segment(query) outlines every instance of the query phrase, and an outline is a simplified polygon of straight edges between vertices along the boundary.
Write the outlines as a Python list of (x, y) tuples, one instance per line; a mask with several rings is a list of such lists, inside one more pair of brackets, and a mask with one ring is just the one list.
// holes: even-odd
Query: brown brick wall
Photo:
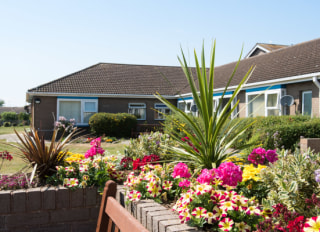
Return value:
[(35, 188), (26, 190), (6, 191), (0, 191), (0, 231), (85, 231), (95, 231), (101, 200), (101, 195), (97, 193), (97, 188), (78, 189), (74, 191), (64, 188), (44, 188)]
[[(128, 109), (129, 103), (145, 103), (147, 108), (146, 115), (146, 120), (149, 124), (155, 124), (159, 123), (159, 120), (154, 120), (154, 110), (151, 109), (154, 108), (154, 104), (156, 103), (160, 103), (160, 101), (156, 99), (152, 99), (134, 98), (130, 99), (120, 98), (99, 98), (99, 106), (98, 110), (99, 112), (118, 113), (127, 113)], [(172, 102), (176, 107), (177, 101), (175, 100), (170, 100), (171, 104)], [(138, 123), (144, 123), (145, 121), (143, 120), (138, 120)]]
[(294, 115), (297, 113), (301, 113), (302, 111), (302, 103), (301, 105), (302, 99), (302, 91), (306, 91), (311, 90), (312, 92), (312, 108), (313, 116), (319, 117), (319, 90), (315, 84), (311, 81), (308, 82), (306, 82), (291, 84), (286, 85), (287, 95), (291, 95), (293, 96), (295, 100), (295, 104), (291, 106), (290, 107), (289, 109), (290, 115)]
[[(159, 123), (159, 120), (154, 120), (154, 112), (152, 109), (155, 103), (160, 103), (160, 101), (153, 99), (134, 98), (130, 99), (122, 98), (99, 98), (98, 103), (98, 112), (102, 112), (117, 113), (123, 112), (128, 113), (128, 103), (145, 103), (147, 108), (146, 120), (149, 124), (155, 124)], [(33, 104), (33, 111), (32, 109), (33, 117), (33, 121), (35, 128), (39, 130), (44, 132), (49, 131), (53, 129), (54, 121), (54, 117), (56, 117), (57, 105), (57, 97), (33, 97), (36, 98), (41, 98), (41, 104)], [(178, 101), (174, 100), (169, 101), (175, 105), (176, 105)], [(146, 121), (142, 121), (138, 121), (138, 123), (143, 123)]]
[(33, 119), (34, 127), (40, 131), (44, 130), (44, 131), (53, 129), (54, 122), (56, 119), (57, 102), (57, 98), (55, 97), (46, 97), (43, 96), (39, 97), (35, 97), (32, 99), (39, 98), (42, 102), (39, 104), (32, 103), (33, 109), (32, 111), (33, 115)]

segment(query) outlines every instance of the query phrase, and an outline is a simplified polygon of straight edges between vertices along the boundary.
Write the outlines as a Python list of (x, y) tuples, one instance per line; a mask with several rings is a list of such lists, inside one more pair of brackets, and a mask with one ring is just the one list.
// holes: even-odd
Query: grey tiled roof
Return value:
[(173, 95), (177, 94), (181, 87), (185, 87), (187, 83), (184, 75), (180, 67), (166, 66), (140, 65), (117, 64), (107, 63), (100, 63), (90, 67), (37, 87), (29, 90), (29, 92), (72, 93), (116, 94), (152, 95), (157, 92), (163, 95)]
[[(163, 95), (175, 95), (179, 93), (186, 93), (190, 92), (186, 79), (182, 71), (181, 67), (166, 66), (144, 65), (113, 64), (109, 63), (100, 63), (85, 69), (29, 90), (29, 92), (50, 93), (111, 94), (151, 95), (157, 92)], [(312, 73), (320, 72), (320, 39), (310, 41), (306, 42), (284, 48), (268, 53), (241, 60), (240, 64), (231, 85), (237, 85), (251, 66), (256, 66), (253, 74), (248, 83), (252, 83)], [(215, 68), (215, 88), (223, 88), (230, 76), (235, 66), (236, 62), (232, 62)]]

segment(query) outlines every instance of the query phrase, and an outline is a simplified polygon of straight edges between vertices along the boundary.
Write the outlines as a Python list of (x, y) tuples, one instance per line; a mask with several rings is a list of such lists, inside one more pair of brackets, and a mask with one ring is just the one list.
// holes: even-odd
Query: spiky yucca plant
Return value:
[[(189, 145), (185, 142), (175, 133), (170, 134), (180, 146), (170, 148), (179, 161), (188, 162), (200, 168), (213, 168), (217, 167), (227, 158), (237, 153), (241, 149), (245, 148), (247, 145), (230, 150), (231, 146), (237, 139), (251, 124), (247, 125), (243, 125), (243, 123), (238, 123), (231, 125), (229, 120), (239, 104), (239, 99), (232, 107), (232, 103), (240, 91), (242, 87), (248, 80), (253, 70), (252, 66), (235, 89), (229, 100), (219, 113), (216, 109), (213, 101), (214, 79), (215, 41), (211, 53), (211, 60), (209, 69), (206, 68), (205, 60), (204, 47), (202, 47), (201, 66), (200, 66), (196, 52), (194, 52), (196, 76), (195, 78), (192, 71), (188, 66), (185, 56), (182, 49), (182, 59), (178, 58), (185, 75), (187, 79), (192, 92), (193, 98), (198, 109), (199, 118), (199, 122), (192, 121), (192, 116), (182, 111), (172, 104), (159, 94), (155, 96), (170, 108), (172, 112), (178, 115), (182, 123), (187, 125), (192, 132), (182, 129), (189, 139)], [(221, 99), (224, 97), (234, 76), (240, 61), (241, 55), (226, 85), (222, 94)], [(217, 109), (222, 107), (222, 101), (219, 101)], [(197, 80), (199, 88), (195, 85)]]
[(30, 130), (26, 130), (21, 134), (14, 130), (16, 134), (20, 141), (17, 145), (12, 145), (20, 151), (19, 156), (26, 162), (32, 164), (33, 168), (36, 164), (36, 173), (40, 180), (42, 180), (56, 171), (56, 167), (62, 163), (65, 156), (68, 151), (67, 150), (63, 150), (65, 146), (71, 139), (75, 134), (77, 129), (75, 127), (71, 133), (64, 138), (63, 135), (57, 140), (58, 129), (54, 128), (52, 137), (50, 143), (46, 144), (43, 136), (39, 136), (38, 131), (34, 128), (30, 126)]

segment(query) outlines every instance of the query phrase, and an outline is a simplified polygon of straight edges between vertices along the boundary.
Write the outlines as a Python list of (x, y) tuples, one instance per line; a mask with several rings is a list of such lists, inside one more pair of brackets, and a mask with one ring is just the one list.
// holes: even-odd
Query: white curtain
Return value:
[(59, 116), (63, 116), (68, 119), (70, 119), (74, 118), (77, 124), (81, 122), (81, 102), (79, 101), (60, 101), (59, 104)]
[(248, 98), (249, 105), (248, 106), (248, 115), (253, 117), (260, 116), (265, 116), (265, 98), (264, 94), (260, 95), (249, 95)]

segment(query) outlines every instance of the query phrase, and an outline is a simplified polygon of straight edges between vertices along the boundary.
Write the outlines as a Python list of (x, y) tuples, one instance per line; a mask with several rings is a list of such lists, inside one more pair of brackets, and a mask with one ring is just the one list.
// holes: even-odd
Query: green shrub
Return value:
[(241, 121), (245, 124), (249, 124), (254, 121), (256, 122), (244, 132), (240, 137), (233, 145), (233, 148), (246, 143), (253, 145), (246, 149), (246, 153), (250, 153), (253, 148), (260, 146), (266, 149), (274, 149), (276, 148), (283, 149), (281, 148), (294, 150), (297, 145), (299, 141), (301, 136), (312, 138), (320, 137), (320, 119), (315, 118), (311, 119), (310, 116), (296, 115), (298, 116), (270, 116), (266, 117), (244, 118), (240, 118), (232, 120), (231, 125), (238, 121)]
[(5, 127), (11, 127), (11, 122), (4, 122), (3, 125)]
[[(165, 120), (162, 124), (163, 126), (163, 130), (165, 134), (169, 134), (172, 133), (176, 135), (181, 138), (185, 137), (186, 135), (184, 132), (184, 130), (190, 132), (188, 133), (192, 133), (191, 127), (190, 129), (188, 126), (188, 124), (184, 123), (182, 123), (183, 120), (178, 115), (173, 113), (173, 114), (165, 116)], [(203, 132), (203, 125), (200, 124), (200, 122), (199, 118), (191, 115), (189, 115), (193, 122), (197, 123)]]
[(161, 160), (166, 160), (170, 159), (170, 152), (168, 151), (168, 147), (172, 147), (175, 144), (173, 140), (166, 134), (165, 134), (158, 132), (152, 132), (149, 134), (142, 134), (136, 139), (132, 139), (130, 140), (130, 144), (126, 147), (126, 151), (127, 155), (135, 159), (140, 158), (141, 160), (144, 156), (153, 154), (156, 155), (160, 156)]
[(1, 114), (1, 119), (6, 122), (6, 121), (10, 122), (18, 120), (18, 115), (14, 112), (4, 112), (2, 113)]
[(96, 134), (98, 136), (104, 135), (108, 136), (123, 137), (130, 137), (131, 135), (131, 130), (136, 128), (137, 121), (135, 116), (127, 113), (120, 113), (116, 114), (108, 113), (97, 113), (90, 117), (89, 122), (90, 127), (92, 132)]
[(314, 193), (318, 198), (320, 195), (320, 188), (319, 183), (316, 182), (315, 177), (315, 171), (320, 168), (320, 154), (316, 154), (309, 151), (303, 154), (302, 155), (298, 149), (294, 153), (290, 154), (288, 151), (282, 150), (278, 155), (279, 160), (273, 164), (270, 164), (270, 167), (264, 169), (260, 172), (261, 182), (265, 184), (270, 189), (267, 199), (263, 201), (263, 204), (269, 208), (273, 205), (280, 203), (286, 206), (289, 210), (293, 211), (293, 210), (307, 217), (318, 215), (313, 212), (317, 209), (308, 206), (305, 202), (306, 199), (310, 199)]
[(22, 112), (17, 115), (19, 116), (17, 116), (19, 121), (29, 121), (29, 119), (30, 115), (24, 112)]

